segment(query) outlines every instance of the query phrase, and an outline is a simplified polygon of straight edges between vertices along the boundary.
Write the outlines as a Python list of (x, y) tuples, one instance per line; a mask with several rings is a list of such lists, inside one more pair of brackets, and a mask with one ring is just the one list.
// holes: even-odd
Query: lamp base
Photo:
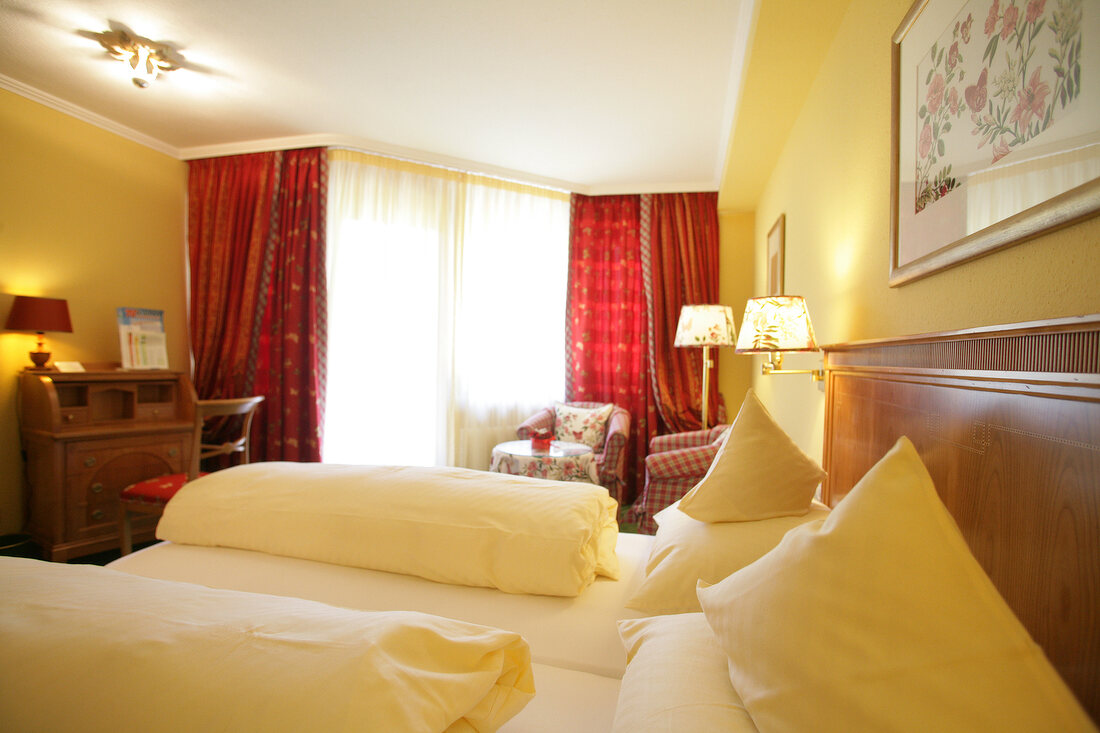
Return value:
[(29, 354), (30, 358), (34, 365), (31, 369), (40, 370), (46, 370), (49, 368), (46, 366), (51, 356), (51, 352), (41, 351), (31, 351)]

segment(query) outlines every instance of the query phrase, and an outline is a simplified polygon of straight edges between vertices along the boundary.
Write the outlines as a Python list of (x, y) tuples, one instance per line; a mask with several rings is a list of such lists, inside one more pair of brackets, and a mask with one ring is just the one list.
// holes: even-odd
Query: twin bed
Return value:
[[(1091, 730), (1100, 711), (1100, 319), (1086, 317), (828, 347), (824, 501), (802, 516), (742, 522), (701, 523), (674, 507), (664, 513), (657, 537), (618, 533), (605, 490), (518, 478), (471, 494), (454, 483), (479, 483), (477, 473), (444, 468), (442, 482), (407, 468), (371, 478), (372, 491), (357, 499), (336, 479), (319, 479), (309, 472), (331, 468), (260, 465), (214, 473), (178, 496), (158, 531), (167, 541), (119, 559), (82, 588), (70, 628), (80, 628), (80, 609), (113, 602), (94, 595), (121, 577), (119, 621), (133, 632), (142, 604), (120, 601), (122, 592), (200, 598), (225, 593), (242, 615), (228, 625), (251, 640), (258, 630), (240, 619), (273, 613), (281, 604), (308, 621), (301, 634), (331, 627), (343, 656), (330, 665), (326, 656), (286, 657), (286, 665), (335, 670), (325, 691), (275, 692), (303, 712), (311, 694), (331, 731), (356, 718), (332, 716), (356, 696), (343, 624), (379, 624), (359, 611), (382, 612), (384, 622), (423, 630), (418, 641), (384, 657), (399, 670), (380, 673), (393, 692), (373, 680), (366, 729), (388, 730), (384, 700), (426, 693), (429, 708), (458, 711), (433, 729), (531, 731), (721, 730), (838, 729), (855, 721), (876, 729), (965, 729), (984, 719), (954, 698), (951, 681), (964, 674), (971, 700), (1031, 681), (1011, 713), (1017, 726)], [(0, 679), (0, 711), (5, 717), (32, 704), (18, 695), (65, 669), (64, 656), (55, 633), (23, 658), (49, 657), (44, 667), (5, 664)], [(90, 669), (80, 675), (117, 687), (117, 698), (82, 707), (86, 729), (130, 729), (117, 710), (143, 710), (141, 697)], [(257, 703), (258, 722), (209, 716), (210, 729), (295, 729)], [(189, 707), (208, 712), (247, 707), (235, 696), (207, 688)], [(172, 649), (151, 642), (123, 646), (139, 658), (134, 675)], [(923, 641), (911, 650), (898, 637), (922, 639), (932, 615), (941, 618), (946, 648)], [(478, 689), (476, 693), (421, 689), (457, 674)], [(10, 619), (0, 626), (5, 642), (34, 635)], [(113, 655), (109, 645), (75, 657), (93, 666)], [(975, 620), (1002, 635), (985, 643), (965, 625)], [(468, 659), (463, 669), (431, 670), (432, 660)], [(1003, 681), (994, 670), (1024, 666), (1024, 676)], [(245, 487), (226, 500), (218, 481)], [(174, 728), (154, 708), (152, 729)], [(928, 712), (927, 699), (962, 704)], [(439, 618), (460, 620), (444, 631), (431, 625)], [(959, 600), (971, 597), (995, 622)], [(943, 504), (927, 502), (933, 482)], [(421, 655), (409, 663), (402, 655), (410, 646)], [(899, 668), (925, 670), (908, 678)]]

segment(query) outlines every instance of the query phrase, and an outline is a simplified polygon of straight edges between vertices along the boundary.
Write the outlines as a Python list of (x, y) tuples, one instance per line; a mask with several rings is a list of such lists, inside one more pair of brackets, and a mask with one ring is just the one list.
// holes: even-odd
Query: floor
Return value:
[[(42, 559), (42, 554), (39, 548), (24, 535), (6, 535), (0, 538), (0, 555), (23, 557)], [(71, 559), (67, 562), (74, 564), (92, 564), (102, 566), (120, 557), (120, 550), (113, 549), (97, 553)], [(154, 540), (148, 542), (135, 544), (135, 550), (154, 544)]]

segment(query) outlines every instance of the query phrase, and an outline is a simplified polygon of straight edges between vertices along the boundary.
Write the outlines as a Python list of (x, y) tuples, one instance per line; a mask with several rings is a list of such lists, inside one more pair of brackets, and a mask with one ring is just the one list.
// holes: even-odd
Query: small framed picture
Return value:
[(784, 295), (784, 273), (785, 227), (785, 214), (782, 214), (776, 221), (770, 230), (767, 237), (767, 249), (768, 295)]

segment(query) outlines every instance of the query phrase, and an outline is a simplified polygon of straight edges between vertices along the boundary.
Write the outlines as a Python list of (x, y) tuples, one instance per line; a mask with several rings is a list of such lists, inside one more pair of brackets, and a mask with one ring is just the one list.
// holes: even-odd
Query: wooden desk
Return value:
[[(118, 547), (119, 490), (132, 483), (161, 474), (185, 472), (192, 454), (195, 428), (193, 387), (184, 373), (165, 370), (67, 373), (25, 370), (20, 379), (20, 419), (30, 503), (29, 533), (42, 548), (46, 559), (58, 561)], [(135, 522), (135, 541), (152, 540), (156, 517)]]

